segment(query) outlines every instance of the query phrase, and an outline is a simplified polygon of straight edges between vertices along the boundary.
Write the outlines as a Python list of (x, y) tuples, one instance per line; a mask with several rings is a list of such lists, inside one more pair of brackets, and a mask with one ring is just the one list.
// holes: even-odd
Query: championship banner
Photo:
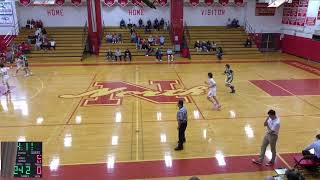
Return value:
[(299, 7), (308, 7), (309, 0), (300, 0), (299, 3)]
[(297, 16), (306, 17), (307, 12), (307, 8), (303, 7), (299, 7), (297, 12)]
[(19, 0), (20, 4), (22, 4), (24, 6), (28, 6), (31, 2), (31, 0)]
[(141, 0), (132, 0), (132, 2), (131, 0), (132, 4), (136, 6), (137, 5), (141, 5)]
[(157, 2), (160, 6), (164, 6), (169, 2), (166, 0), (157, 0)]
[(71, 3), (75, 6), (80, 6), (81, 4), (81, 0), (71, 0)]
[(296, 19), (296, 23), (291, 25), (304, 26), (305, 24), (305, 22), (306, 18), (304, 17), (297, 17)]
[(199, 0), (190, 0), (189, 3), (194, 7), (199, 5)]
[(204, 2), (207, 6), (211, 6), (213, 4), (214, 0), (204, 0)]
[(128, 0), (118, 0), (118, 4), (121, 4), (119, 5), (123, 7), (126, 6), (128, 4)]
[(219, 0), (219, 2), (222, 6), (226, 6), (229, 2), (229, 0)]
[(115, 4), (115, 0), (104, 0), (105, 5), (109, 7), (113, 6)]
[(255, 16), (274, 16), (275, 14), (276, 8), (270, 8), (268, 7), (268, 3), (256, 3)]
[(65, 2), (65, 0), (55, 0), (55, 4), (59, 6), (62, 6)]
[(314, 26), (316, 23), (316, 17), (306, 17), (306, 25), (309, 26)]
[(243, 5), (244, 1), (245, 0), (234, 0), (234, 3), (238, 6), (239, 6)]

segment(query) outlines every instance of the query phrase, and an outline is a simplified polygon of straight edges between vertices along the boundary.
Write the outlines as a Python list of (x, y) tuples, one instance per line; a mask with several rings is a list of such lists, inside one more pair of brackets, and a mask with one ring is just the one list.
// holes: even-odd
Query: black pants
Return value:
[(178, 147), (183, 147), (183, 143), (186, 141), (185, 136), (185, 131), (187, 127), (187, 122), (183, 123), (181, 123), (179, 128), (178, 131), (179, 140), (178, 143)]
[(307, 157), (316, 161), (319, 161), (320, 163), (320, 158), (319, 158), (315, 155), (310, 153), (310, 151), (303, 150), (302, 153), (304, 157)]

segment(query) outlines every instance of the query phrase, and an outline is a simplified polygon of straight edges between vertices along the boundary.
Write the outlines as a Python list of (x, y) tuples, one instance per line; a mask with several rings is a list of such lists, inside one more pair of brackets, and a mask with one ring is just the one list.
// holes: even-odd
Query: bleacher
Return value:
[[(133, 61), (140, 60), (153, 60), (156, 58), (153, 56), (145, 57), (145, 53), (146, 51), (142, 49), (143, 50), (136, 49), (136, 45), (135, 43), (131, 43), (131, 37), (129, 29), (123, 29), (112, 27), (106, 27), (104, 31), (104, 35), (101, 44), (99, 55), (99, 57), (104, 58), (107, 50), (110, 49), (114, 52), (115, 48), (120, 48), (121, 52), (123, 53), (127, 47), (130, 50), (133, 57)], [(141, 37), (146, 39), (151, 35), (154, 37), (162, 35), (165, 37), (165, 43), (162, 49), (162, 52), (165, 53), (168, 48), (173, 46), (172, 45), (171, 40), (169, 33), (169, 31), (159, 30), (161, 31), (156, 31), (152, 29), (151, 33), (146, 33), (145, 34), (144, 29), (136, 29), (136, 31)], [(122, 39), (123, 43), (118, 43), (114, 44), (106, 42), (105, 37), (107, 33), (115, 34), (121, 33), (122, 35)], [(160, 45), (155, 45), (151, 47), (154, 48), (160, 48)]]
[(241, 28), (228, 28), (220, 26), (189, 26), (188, 28), (190, 36), (190, 41), (189, 46), (192, 59), (204, 59), (208, 58), (213, 59), (218, 59), (214, 56), (215, 52), (211, 51), (212, 52), (197, 52), (194, 47), (194, 43), (198, 40), (203, 41), (209, 41), (207, 40), (214, 41), (217, 45), (217, 47), (222, 47), (224, 54), (223, 59), (262, 59), (263, 55), (258, 49), (254, 43), (251, 48), (244, 48), (244, 42), (248, 36), (245, 31)]
[[(61, 62), (80, 61), (83, 53), (84, 47), (84, 39), (87, 35), (83, 27), (46, 27), (49, 41), (52, 37), (56, 42), (56, 50), (46, 50), (48, 51), (40, 50), (35, 50), (34, 44), (31, 45), (33, 49), (30, 54), (26, 54), (31, 62)], [(21, 28), (18, 36), (14, 39), (13, 43), (20, 43), (28, 40), (28, 35), (34, 35), (35, 29), (31, 29)]]

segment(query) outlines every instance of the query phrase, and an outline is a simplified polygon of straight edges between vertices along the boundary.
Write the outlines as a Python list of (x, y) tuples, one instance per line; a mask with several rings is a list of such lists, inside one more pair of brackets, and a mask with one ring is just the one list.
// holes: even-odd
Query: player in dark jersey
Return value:
[(231, 90), (230, 94), (231, 93), (235, 93), (235, 88), (233, 84), (232, 86), (233, 76), (233, 69), (232, 71), (229, 64), (226, 64), (225, 66), (225, 70), (223, 74), (226, 75), (226, 80), (225, 82), (226, 86), (230, 88)]

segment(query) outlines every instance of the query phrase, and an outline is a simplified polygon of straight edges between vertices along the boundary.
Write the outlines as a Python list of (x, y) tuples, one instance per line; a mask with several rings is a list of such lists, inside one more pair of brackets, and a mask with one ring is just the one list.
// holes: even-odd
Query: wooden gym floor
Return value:
[[(97, 63), (92, 59), (83, 64), (78, 63), (62, 64), (30, 64), (34, 75), (30, 77), (19, 76), (11, 78), (12, 94), (7, 96), (2, 95), (0, 109), (0, 141), (42, 141), (44, 145), (44, 179), (74, 180), (101, 179), (180, 179), (187, 179), (194, 174), (204, 179), (262, 179), (268, 175), (275, 175), (272, 168), (293, 166), (292, 157), (313, 141), (316, 134), (320, 132), (320, 69), (318, 65), (300, 61), (271, 61), (285, 59), (290, 56), (281, 56), (266, 57), (264, 61), (223, 61), (219, 63), (207, 61), (193, 61), (186, 63), (158, 64), (154, 63), (146, 64), (138, 62), (124, 65), (113, 65), (102, 63)], [(263, 124), (268, 109), (275, 109), (282, 121), (277, 149), (277, 159), (275, 167), (258, 166), (251, 164), (251, 158), (255, 158), (258, 153), (265, 130)], [(179, 152), (173, 151), (177, 141), (176, 105), (177, 95), (185, 99), (189, 117), (184, 150)], [(218, 88), (217, 95), (222, 105), (222, 111), (215, 111), (207, 100), (204, 85), (208, 72), (213, 72)], [(225, 77), (222, 73), (225, 64), (229, 62), (235, 73), (234, 84), (237, 90), (236, 94), (230, 94), (229, 89), (224, 86)], [(291, 56), (289, 60), (296, 60)]]

